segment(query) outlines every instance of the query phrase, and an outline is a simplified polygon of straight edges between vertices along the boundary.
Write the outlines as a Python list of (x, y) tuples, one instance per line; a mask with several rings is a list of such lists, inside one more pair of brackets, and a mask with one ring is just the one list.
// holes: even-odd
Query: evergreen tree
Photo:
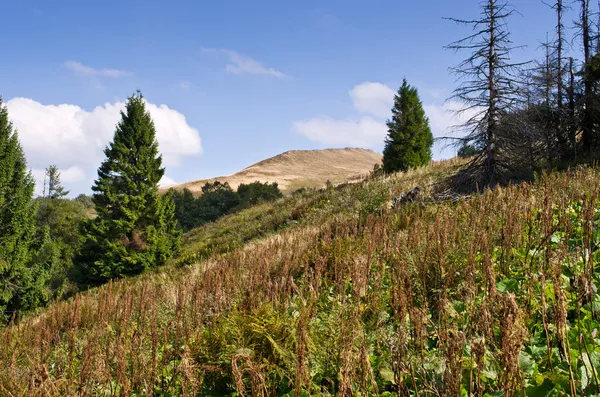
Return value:
[(178, 191), (171, 188), (170, 191), (173, 197), (173, 200), (175, 204), (175, 216), (178, 221), (181, 228), (185, 231), (187, 231), (203, 223), (198, 213), (197, 207), (197, 201), (193, 194), (189, 189), (185, 188), (181, 191)]
[(134, 275), (163, 264), (172, 257), (179, 247), (180, 241), (180, 233), (174, 216), (175, 210), (171, 192), (161, 197), (158, 193), (158, 184), (163, 176), (162, 159), (158, 152), (158, 146), (154, 124), (145, 107), (144, 98), (139, 91), (128, 99), (125, 112), (121, 112), (121, 120), (118, 124), (112, 141), (104, 151), (106, 158), (98, 170), (98, 178), (92, 188), (94, 192), (93, 197), (97, 217), (86, 223), (83, 230), (85, 241), (78, 257), (77, 279), (84, 285), (96, 285), (114, 278)]
[(401, 171), (406, 171), (411, 168), (427, 165), (431, 159), (431, 148), (433, 144), (433, 138), (426, 115), (416, 89), (408, 84), (405, 78), (395, 98), (392, 113), (392, 119), (387, 122), (388, 132), (383, 153), (383, 168), (386, 173)]
[[(69, 194), (69, 190), (67, 192), (61, 184), (60, 173), (56, 165), (50, 165), (46, 170), (46, 174), (45, 181), (47, 181), (47, 188), (48, 186), (47, 194), (50, 199), (62, 198)], [(43, 191), (46, 191), (45, 186)]]
[(46, 169), (45, 190), (46, 196), (36, 198), (38, 205), (36, 217), (37, 232), (36, 237), (34, 262), (48, 270), (48, 278), (47, 287), (49, 294), (55, 298), (61, 298), (73, 292), (74, 288), (68, 281), (68, 274), (72, 270), (73, 258), (81, 245), (82, 237), (79, 231), (81, 224), (87, 220), (86, 207), (78, 200), (70, 200), (63, 197), (68, 193), (61, 184), (59, 172), (57, 166), (51, 165)]
[(0, 318), (2, 314), (10, 316), (21, 311), (33, 308), (44, 302), (43, 286), (45, 278), (44, 270), (36, 266), (31, 266), (31, 250), (35, 232), (35, 206), (33, 200), (33, 196), (35, 184), (31, 175), (27, 170), (26, 160), (16, 132), (9, 121), (7, 108), (3, 106), (0, 98)]

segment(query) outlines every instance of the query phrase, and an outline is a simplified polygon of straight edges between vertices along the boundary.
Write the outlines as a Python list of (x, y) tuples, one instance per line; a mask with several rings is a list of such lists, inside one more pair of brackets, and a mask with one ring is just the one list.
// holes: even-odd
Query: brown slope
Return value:
[(305, 150), (292, 150), (259, 162), (231, 175), (193, 181), (181, 184), (169, 186), (177, 190), (188, 189), (195, 193), (200, 192), (203, 185), (208, 182), (219, 181), (223, 183), (227, 182), (234, 190), (242, 183), (246, 184), (257, 181), (270, 183), (276, 182), (283, 193), (289, 193), (301, 187), (323, 187), (328, 180), (335, 184), (344, 182), (364, 176), (370, 172), (375, 164), (381, 162), (381, 155), (373, 151), (359, 148), (346, 148), (344, 149)]

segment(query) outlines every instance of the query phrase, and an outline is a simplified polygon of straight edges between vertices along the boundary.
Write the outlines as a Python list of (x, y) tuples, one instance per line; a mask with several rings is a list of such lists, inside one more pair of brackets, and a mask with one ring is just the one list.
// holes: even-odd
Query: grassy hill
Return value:
[(361, 180), (372, 170), (374, 165), (381, 162), (381, 155), (370, 150), (355, 148), (348, 148), (344, 149), (304, 150), (292, 150), (259, 162), (231, 175), (193, 181), (172, 186), (176, 190), (188, 189), (197, 194), (205, 183), (219, 181), (223, 183), (227, 182), (234, 190), (241, 184), (248, 184), (256, 181), (272, 183), (276, 182), (283, 193), (290, 193), (299, 188), (320, 188), (328, 181), (336, 184), (345, 182), (349, 180)]
[[(412, 395), (416, 396), (485, 395), (591, 395), (600, 392), (600, 329), (598, 284), (600, 256), (600, 172), (585, 168), (540, 176), (539, 180), (457, 199), (440, 194), (439, 182), (458, 171), (460, 160), (441, 162), (409, 173), (295, 195), (237, 213), (186, 234), (183, 256), (169, 267), (132, 279), (111, 283), (52, 306), (16, 326), (0, 331), (0, 395), (223, 395)], [(390, 210), (391, 197), (418, 185), (424, 190), (422, 201)]]

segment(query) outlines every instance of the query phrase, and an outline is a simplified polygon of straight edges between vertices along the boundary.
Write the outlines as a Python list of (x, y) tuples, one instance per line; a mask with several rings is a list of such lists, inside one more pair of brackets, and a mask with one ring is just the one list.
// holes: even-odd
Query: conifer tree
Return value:
[[(60, 172), (56, 165), (50, 165), (46, 170), (46, 175), (45, 179), (47, 182), (48, 191), (47, 189), (48, 198), (53, 199), (62, 198), (69, 194), (69, 190), (67, 192), (61, 184), (60, 176)], [(43, 191), (46, 191), (45, 186)]]
[(106, 157), (98, 171), (98, 177), (93, 187), (93, 199), (97, 217), (87, 223), (84, 228), (85, 241), (77, 261), (78, 265), (76, 278), (84, 285), (96, 285), (111, 279), (134, 275), (163, 264), (179, 249), (180, 235), (174, 216), (175, 210), (171, 192), (161, 197), (158, 193), (158, 185), (164, 173), (162, 165), (162, 157), (159, 153), (154, 124), (145, 106), (143, 97), (139, 91), (128, 99), (125, 112), (121, 112), (121, 120), (117, 125), (113, 140), (104, 151)]
[(44, 301), (45, 297), (43, 293), (44, 277), (44, 269), (31, 265), (32, 247), (35, 231), (35, 206), (33, 200), (33, 196), (35, 184), (30, 172), (28, 172), (25, 157), (16, 132), (13, 128), (8, 116), (8, 111), (3, 105), (0, 97), (0, 319), (3, 314), (7, 317), (35, 307)]
[(418, 95), (417, 89), (407, 83), (405, 78), (395, 98), (392, 113), (392, 119), (387, 122), (388, 132), (383, 153), (383, 168), (386, 173), (401, 171), (406, 171), (411, 168), (427, 165), (431, 159), (431, 148), (433, 144), (433, 138), (427, 118)]
[(82, 238), (79, 228), (81, 224), (87, 220), (86, 209), (80, 200), (71, 200), (64, 198), (68, 193), (61, 184), (60, 172), (55, 165), (51, 165), (46, 169), (44, 195), (37, 198), (36, 231), (35, 255), (33, 261), (46, 269), (48, 273), (47, 292), (56, 299), (73, 292), (72, 284), (68, 282), (68, 275), (72, 268), (74, 258), (82, 242)]

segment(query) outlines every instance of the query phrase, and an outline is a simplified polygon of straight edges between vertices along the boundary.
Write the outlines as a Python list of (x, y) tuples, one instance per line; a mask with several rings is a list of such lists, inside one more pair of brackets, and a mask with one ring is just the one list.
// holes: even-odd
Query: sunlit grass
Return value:
[[(0, 395), (325, 395), (529, 395), (581, 395), (598, 393), (600, 353), (598, 279), (600, 272), (600, 173), (587, 168), (541, 176), (537, 182), (504, 187), (456, 200), (434, 202), (441, 180), (461, 164), (449, 161), (405, 174), (294, 196), (233, 215), (187, 234), (184, 252), (188, 259), (155, 273), (113, 283), (77, 296), (68, 302), (58, 302), (38, 316), (0, 332)], [(408, 204), (395, 211), (388, 207), (392, 196), (417, 186), (425, 188), (424, 202)]]

